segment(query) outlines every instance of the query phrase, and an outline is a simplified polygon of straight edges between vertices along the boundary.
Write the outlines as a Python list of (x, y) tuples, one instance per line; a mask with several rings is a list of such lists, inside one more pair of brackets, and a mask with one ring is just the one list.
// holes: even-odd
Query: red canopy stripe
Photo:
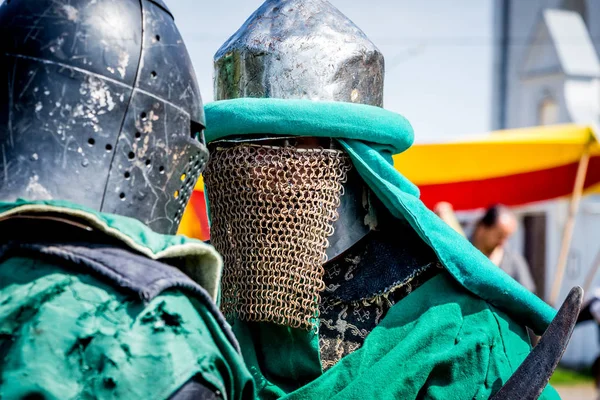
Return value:
[[(488, 206), (499, 203), (511, 206), (522, 205), (570, 195), (573, 189), (578, 163), (570, 163), (560, 166), (541, 170), (479, 180), (452, 182), (439, 184), (419, 185), (422, 200), (429, 208), (433, 208), (439, 201), (446, 201), (453, 205), (455, 210), (470, 210)], [(584, 188), (588, 188), (600, 183), (600, 156), (593, 156), (590, 160)]]

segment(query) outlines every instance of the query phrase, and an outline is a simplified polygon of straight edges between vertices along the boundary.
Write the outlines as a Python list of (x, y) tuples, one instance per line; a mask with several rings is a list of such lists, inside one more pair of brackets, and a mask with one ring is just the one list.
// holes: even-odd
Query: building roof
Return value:
[(553, 42), (562, 70), (566, 75), (588, 77), (600, 77), (600, 62), (585, 24), (580, 14), (570, 11), (548, 9), (544, 11), (543, 19)]

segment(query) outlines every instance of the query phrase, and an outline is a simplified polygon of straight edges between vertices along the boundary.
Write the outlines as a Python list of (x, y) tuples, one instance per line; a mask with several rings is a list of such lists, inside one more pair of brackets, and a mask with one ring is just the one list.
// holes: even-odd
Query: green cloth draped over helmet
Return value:
[(555, 315), (556, 311), (507, 275), (426, 207), (419, 199), (419, 190), (394, 168), (392, 156), (408, 149), (413, 142), (414, 134), (410, 123), (400, 115), (375, 106), (340, 102), (261, 98), (241, 98), (214, 102), (205, 106), (207, 124), (206, 137), (209, 142), (229, 136), (258, 134), (291, 135), (307, 137), (327, 137), (337, 139), (350, 156), (354, 165), (366, 183), (395, 217), (406, 220), (426, 243), (433, 249), (448, 272), (468, 291), (508, 314), (520, 324), (530, 327), (538, 334), (542, 334)]

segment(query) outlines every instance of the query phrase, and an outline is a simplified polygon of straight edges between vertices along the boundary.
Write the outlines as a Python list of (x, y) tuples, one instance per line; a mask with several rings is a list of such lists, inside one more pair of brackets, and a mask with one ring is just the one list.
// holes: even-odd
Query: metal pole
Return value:
[(550, 297), (550, 304), (555, 305), (557, 301), (565, 271), (569, 251), (574, 229), (576, 217), (582, 195), (588, 165), (590, 156), (590, 143), (585, 148), (584, 152), (579, 162), (573, 191), (570, 204), (568, 217), (564, 228), (560, 252), (554, 281)]

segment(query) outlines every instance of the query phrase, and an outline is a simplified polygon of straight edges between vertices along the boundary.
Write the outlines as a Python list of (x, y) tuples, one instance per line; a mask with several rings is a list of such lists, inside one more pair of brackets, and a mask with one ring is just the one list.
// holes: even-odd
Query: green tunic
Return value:
[[(487, 302), (468, 293), (445, 272), (431, 279), (392, 307), (382, 321), (367, 337), (362, 347), (344, 358), (325, 373), (321, 373), (318, 350), (318, 333), (285, 328), (269, 324), (250, 324), (236, 320), (233, 327), (239, 339), (244, 357), (256, 381), (259, 397), (265, 399), (285, 398), (294, 399), (381, 399), (390, 398), (409, 399), (414, 398), (437, 399), (487, 399), (504, 384), (529, 353), (531, 348), (526, 330), (507, 315)], [(549, 385), (540, 398), (545, 399), (560, 398)]]
[[(41, 260), (11, 256), (0, 261), (0, 353), (2, 357), (0, 372), (0, 399), (15, 399), (38, 394), (50, 399), (96, 398), (101, 399), (166, 399), (192, 377), (198, 376), (229, 399), (254, 397), (252, 379), (241, 358), (204, 305), (175, 290), (166, 291), (147, 304), (135, 299), (87, 274), (68, 271), (57, 265)], [(220, 259), (209, 245), (179, 237), (157, 235), (136, 221), (123, 217), (99, 214), (60, 202), (29, 203), (20, 201), (16, 204), (0, 204), (0, 218), (16, 212), (25, 213), (49, 212), (81, 218), (94, 227), (153, 258), (164, 259), (187, 256), (197, 278), (210, 288), (218, 288), (218, 282), (207, 283), (220, 275)]]

